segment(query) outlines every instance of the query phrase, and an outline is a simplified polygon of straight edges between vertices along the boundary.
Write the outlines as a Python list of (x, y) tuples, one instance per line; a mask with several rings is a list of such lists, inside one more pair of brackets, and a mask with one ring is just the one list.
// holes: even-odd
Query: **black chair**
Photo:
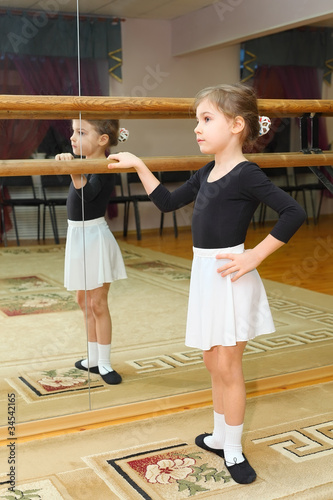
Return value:
[(56, 212), (56, 207), (62, 206), (66, 206), (68, 194), (69, 186), (71, 182), (71, 177), (68, 175), (41, 175), (41, 183), (43, 192), (44, 200), (43, 223), (43, 238), (45, 241), (45, 231), (46, 209), (47, 206), (49, 209), (50, 219), (56, 244), (60, 244)]
[(44, 203), (44, 199), (37, 198), (32, 176), (10, 176), (1, 178), (0, 195), (0, 199), (1, 219), (4, 243), (7, 247), (7, 234), (5, 224), (5, 210), (11, 207), (16, 237), (16, 241), (18, 246), (20, 245), (19, 235), (17, 223), (16, 213), (15, 209), (19, 207), (37, 207), (37, 232), (38, 242), (40, 239), (40, 208)]
[(124, 213), (123, 232), (123, 236), (127, 236), (128, 227), (129, 207), (131, 201), (133, 201), (129, 195), (125, 195), (125, 191), (123, 185), (123, 179), (121, 173), (115, 173), (115, 188), (114, 194), (112, 194), (109, 200), (109, 205), (118, 204), (124, 204)]
[[(308, 225), (308, 210), (307, 206), (306, 193), (309, 192), (310, 194), (311, 205), (314, 225), (316, 225), (319, 219), (324, 192), (326, 188), (320, 180), (316, 180), (317, 178), (311, 171), (308, 167), (296, 167), (294, 170), (296, 183), (298, 190), (302, 191), (303, 197), (303, 203), (306, 214), (307, 219), (306, 220)], [(314, 182), (302, 182), (301, 177), (299, 177), (305, 174), (313, 174)], [(319, 199), (317, 208), (315, 207), (314, 192), (319, 192)]]
[[(141, 240), (141, 225), (139, 209), (139, 203), (144, 202), (151, 202), (151, 201), (147, 194), (134, 192), (131, 187), (132, 185), (140, 186), (140, 190), (144, 190), (143, 189), (141, 182), (137, 173), (127, 173), (127, 183), (128, 195), (130, 199), (130, 203), (133, 203), (135, 218), (136, 230), (137, 236), (137, 240)], [(128, 209), (127, 220), (129, 215), (129, 210)]]
[[(301, 187), (297, 185), (296, 180), (294, 174), (289, 178), (288, 172), (288, 168), (284, 167), (279, 168), (264, 168), (262, 169), (272, 182), (276, 183), (280, 188), (289, 194), (296, 199), (298, 192), (302, 192)], [(261, 203), (259, 209), (259, 223), (264, 225), (266, 217), (266, 212), (267, 208), (265, 204)], [(289, 169), (289, 172), (293, 172), (293, 171)], [(279, 179), (279, 182), (276, 180)]]
[[(160, 181), (163, 185), (174, 184), (181, 182), (184, 182), (190, 178), (192, 174), (192, 171), (168, 171), (166, 172), (159, 172), (158, 177)], [(175, 237), (178, 237), (178, 229), (176, 212), (174, 211), (172, 212), (174, 232)], [(162, 211), (160, 221), (160, 236), (163, 233), (164, 219), (165, 214)]]

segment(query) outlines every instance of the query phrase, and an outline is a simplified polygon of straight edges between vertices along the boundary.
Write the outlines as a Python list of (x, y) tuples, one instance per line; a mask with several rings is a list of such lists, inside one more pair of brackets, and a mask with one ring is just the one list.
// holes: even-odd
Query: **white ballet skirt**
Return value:
[(207, 350), (216, 345), (229, 346), (234, 346), (237, 342), (250, 340), (259, 335), (273, 333), (275, 329), (265, 290), (261, 279), (256, 269), (249, 272), (234, 282), (230, 282), (232, 275), (223, 277), (217, 271), (227, 260), (216, 259), (216, 255), (227, 253), (244, 253), (244, 244), (233, 247), (218, 249), (209, 249), (193, 248), (194, 256), (192, 266), (185, 344), (189, 347), (199, 348), (203, 350)]
[(110, 283), (117, 280), (127, 278), (125, 267), (120, 249), (104, 217), (86, 221), (74, 221), (68, 220), (68, 225), (65, 255), (64, 286), (69, 290), (91, 290), (101, 287), (105, 283)]

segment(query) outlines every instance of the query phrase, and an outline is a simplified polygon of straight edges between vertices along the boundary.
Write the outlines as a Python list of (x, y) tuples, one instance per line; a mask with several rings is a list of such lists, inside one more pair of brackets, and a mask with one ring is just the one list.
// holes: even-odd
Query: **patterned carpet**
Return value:
[[(119, 386), (108, 386), (97, 374), (88, 379), (87, 373), (74, 369), (74, 362), (84, 356), (86, 347), (82, 313), (78, 309), (73, 294), (64, 290), (62, 283), (64, 250), (61, 246), (0, 249), (1, 272), (0, 277), (0, 320), (2, 336), (2, 349), (0, 355), (0, 394), (4, 400), (9, 392), (15, 391), (20, 411), (18, 417), (21, 422), (99, 408), (114, 406), (203, 391), (210, 397), (210, 380), (202, 361), (202, 351), (185, 347), (184, 338), (190, 270), (190, 261), (121, 243), (129, 278), (112, 284), (109, 299), (113, 323), (112, 365), (122, 374), (124, 383)], [(276, 333), (258, 338), (248, 343), (244, 359), (244, 369), (248, 392), (269, 389), (286, 384), (286, 379), (298, 382), (303, 378), (332, 367), (333, 315), (331, 305), (332, 297), (265, 280), (265, 284), (276, 326)]]
[[(271, 500), (275, 499), (332, 500), (331, 463), (333, 451), (333, 430), (332, 383), (316, 383), (319, 377), (332, 376), (333, 332), (332, 297), (265, 280), (265, 284), (276, 327), (275, 334), (260, 337), (248, 343), (244, 358), (244, 370), (249, 398), (245, 426), (244, 442), (245, 452), (258, 473), (256, 482), (248, 487), (235, 484), (219, 458), (193, 445), (196, 434), (212, 431), (212, 408), (208, 407), (129, 423), (28, 442), (10, 441), (16, 452), (16, 492), (8, 493), (10, 446), (0, 447), (0, 498), (17, 499), (111, 500), (207, 498)], [(0, 395), (3, 405), (7, 405), (9, 394), (15, 394), (16, 424), (93, 409), (114, 407), (116, 412), (135, 402), (156, 401), (155, 410), (168, 409), (168, 400), (175, 396), (188, 401), (202, 393), (210, 400), (210, 381), (199, 350), (184, 347), (184, 337), (190, 270), (189, 261), (125, 244), (121, 245), (129, 279), (112, 284), (109, 297), (114, 332), (112, 364), (123, 375), (123, 384), (108, 387), (97, 374), (88, 379), (87, 374), (73, 368), (74, 361), (84, 356), (85, 348), (82, 313), (78, 309), (73, 294), (65, 291), (62, 285), (64, 250), (62, 246), (51, 247), (7, 248), (0, 250), (0, 320), (2, 336), (2, 348), (0, 356)], [(316, 385), (285, 391), (283, 387), (311, 382)], [(7, 412), (1, 412), (2, 432), (8, 429)], [(258, 390), (271, 394), (253, 397)]]
[[(286, 499), (309, 500), (331, 500), (333, 488), (332, 468), (333, 444), (332, 382), (249, 399), (247, 407), (243, 445), (247, 457), (257, 473), (257, 480), (250, 485), (238, 485), (230, 477), (221, 458), (194, 446), (194, 439), (197, 434), (212, 429), (212, 407), (199, 409), (113, 426), (17, 444), (18, 464), (16, 482), (17, 496), (9, 496), (4, 483), (0, 489), (0, 498), (59, 500), (180, 500), (184, 499), (267, 500)], [(1, 469), (0, 482), (8, 481), (7, 448), (3, 446), (0, 450)]]

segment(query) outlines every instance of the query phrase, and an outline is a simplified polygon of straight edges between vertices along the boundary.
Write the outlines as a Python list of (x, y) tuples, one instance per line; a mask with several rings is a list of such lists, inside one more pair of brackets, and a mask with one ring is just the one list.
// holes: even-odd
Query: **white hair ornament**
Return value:
[(119, 130), (118, 139), (119, 142), (124, 142), (128, 139), (129, 135), (129, 131), (128, 130), (124, 128), (120, 128)]
[(271, 121), (269, 117), (265, 116), (260, 116), (259, 119), (260, 130), (259, 131), (259, 136), (265, 135), (265, 134), (269, 132), (271, 125)]

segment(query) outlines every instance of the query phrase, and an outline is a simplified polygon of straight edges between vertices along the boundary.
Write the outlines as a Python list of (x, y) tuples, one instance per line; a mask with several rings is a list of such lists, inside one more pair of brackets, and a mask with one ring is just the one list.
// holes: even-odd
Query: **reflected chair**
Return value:
[[(316, 181), (317, 178), (311, 171), (308, 167), (298, 167), (294, 169), (295, 173), (295, 177), (298, 190), (302, 192), (303, 196), (303, 201), (304, 209), (306, 213), (306, 220), (308, 225), (308, 210), (306, 196), (307, 191), (310, 193), (310, 197), (313, 219), (314, 224), (316, 225), (319, 219), (325, 188), (324, 184), (319, 180)], [(314, 178), (314, 182), (301, 182), (299, 176), (303, 174), (311, 174)], [(314, 192), (319, 192), (319, 199), (317, 209), (315, 206)]]
[(38, 242), (40, 239), (40, 208), (44, 203), (44, 199), (37, 198), (32, 176), (12, 176), (7, 177), (1, 177), (0, 194), (0, 199), (1, 219), (4, 243), (7, 247), (7, 235), (5, 221), (5, 210), (11, 207), (16, 237), (16, 240), (18, 247), (20, 244), (16, 213), (16, 208), (21, 207), (27, 207), (25, 208), (33, 207), (37, 208), (37, 234)]
[[(292, 176), (293, 177), (289, 178), (288, 171), (288, 167), (283, 167), (279, 168), (263, 168), (262, 171), (268, 176), (270, 180), (283, 190), (289, 194), (296, 199), (298, 192), (302, 192), (301, 187), (297, 185), (295, 176), (294, 171), (289, 169), (290, 172), (292, 172)], [(265, 224), (267, 206), (261, 202), (259, 209), (259, 224)], [(281, 180), (281, 182), (277, 182), (277, 179)]]
[(115, 189), (114, 194), (112, 194), (109, 200), (109, 205), (115, 205), (120, 204), (124, 205), (123, 233), (123, 236), (127, 236), (128, 227), (129, 207), (131, 201), (133, 201), (129, 195), (125, 195), (125, 192), (123, 184), (123, 178), (120, 173), (116, 173), (112, 175), (116, 176), (115, 177)]
[(46, 209), (48, 207), (54, 238), (56, 244), (60, 244), (56, 212), (56, 207), (62, 206), (66, 206), (69, 187), (71, 180), (70, 175), (41, 175), (41, 182), (44, 199), (43, 222), (43, 240), (45, 240), (45, 231)]
[[(169, 171), (165, 172), (159, 172), (158, 177), (162, 185), (174, 184), (173, 185), (177, 183), (184, 182), (190, 178), (192, 174), (192, 171)], [(173, 211), (172, 213), (174, 232), (175, 237), (178, 237), (178, 229), (176, 211)], [(163, 233), (164, 219), (165, 214), (161, 211), (160, 226), (160, 236)]]
[[(151, 202), (151, 201), (147, 194), (135, 192), (133, 192), (132, 187), (134, 184), (138, 189), (143, 190), (142, 184), (137, 173), (127, 173), (127, 183), (128, 195), (130, 199), (130, 203), (133, 203), (135, 219), (137, 238), (137, 240), (141, 240), (141, 223), (139, 209), (139, 203), (144, 202)], [(129, 213), (128, 211), (127, 216), (128, 220)]]

